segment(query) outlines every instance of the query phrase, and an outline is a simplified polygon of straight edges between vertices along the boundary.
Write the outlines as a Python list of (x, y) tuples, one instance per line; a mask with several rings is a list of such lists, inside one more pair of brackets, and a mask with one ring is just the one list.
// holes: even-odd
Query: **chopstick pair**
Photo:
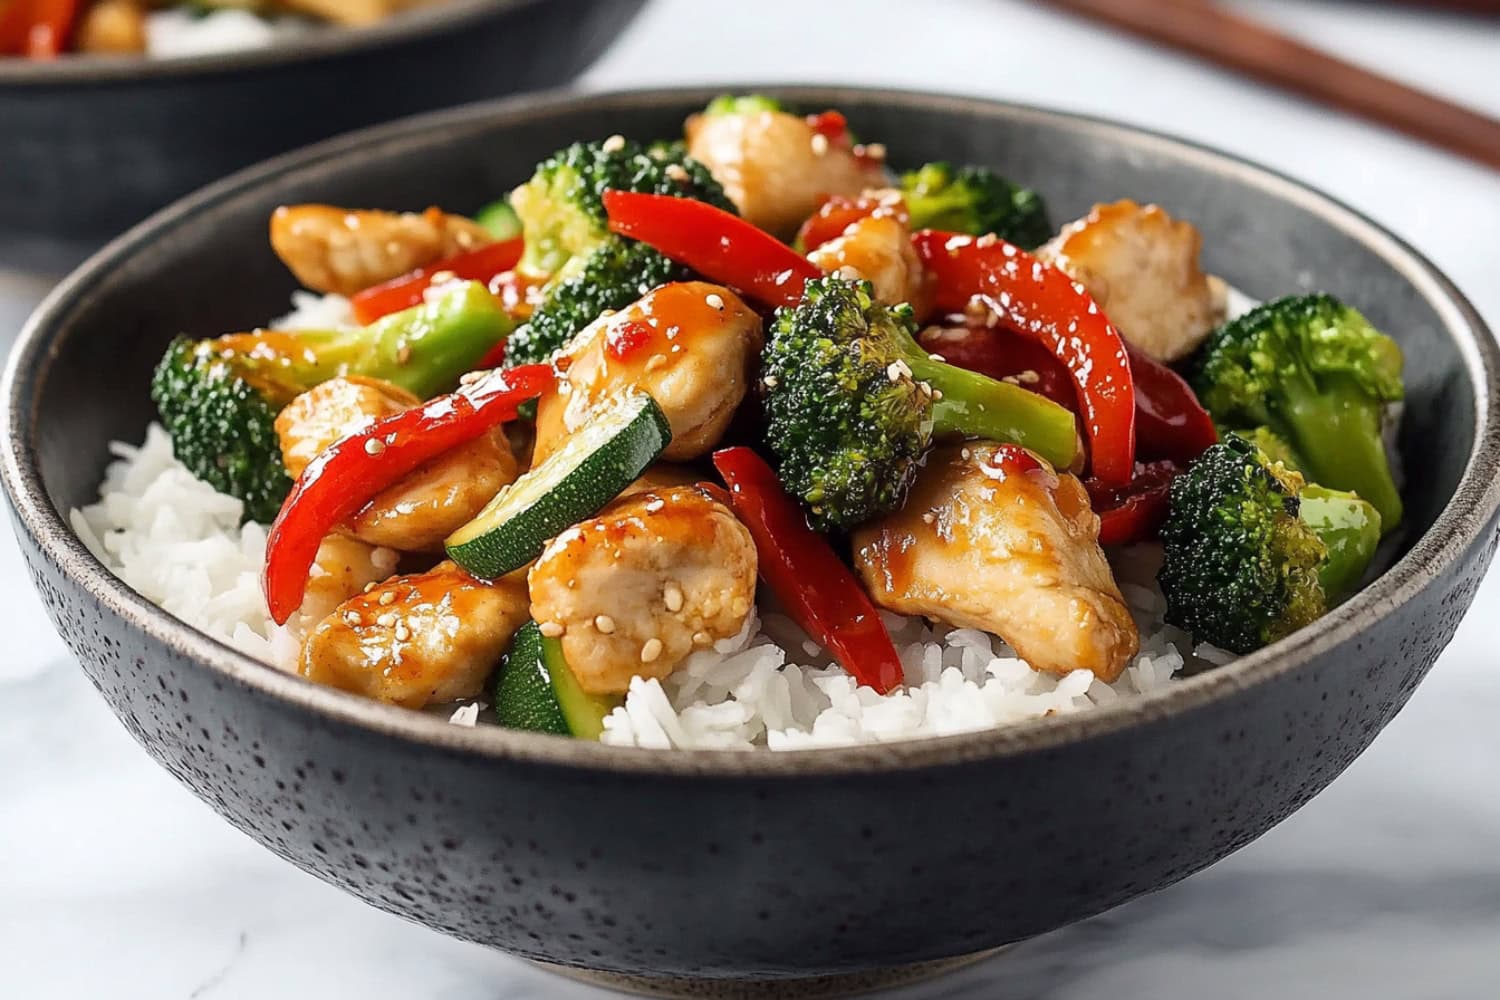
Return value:
[(1362, 68), (1207, 0), (1043, 0), (1051, 6), (1117, 27), (1401, 132), (1500, 170), (1500, 120)]

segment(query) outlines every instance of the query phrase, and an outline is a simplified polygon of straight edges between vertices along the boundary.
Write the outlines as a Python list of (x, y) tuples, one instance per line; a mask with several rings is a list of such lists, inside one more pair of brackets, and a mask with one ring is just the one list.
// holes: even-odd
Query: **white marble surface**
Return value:
[[(0, 591), (6, 602), (8, 655), (0, 666), (0, 953), (0, 996), (176, 999), (359, 996), (369, 1000), (605, 997), (489, 951), (457, 943), (366, 907), (279, 861), (221, 821), (145, 757), (107, 713), (46, 624), (8, 535), (0, 543)], [(1176, 887), (901, 997), (1194, 998), (1417, 998), (1469, 1000), (1495, 996), (1500, 963), (1500, 727), (1500, 663), (1483, 629), (1500, 614), (1500, 575), (1492, 575), (1452, 647), (1398, 720), (1328, 792), (1258, 843)], [(1452, 158), (1019, 2), (825, 3), (760, 0), (754, 5), (661, 0), (584, 81), (589, 87), (752, 78), (908, 85), (1048, 103), (1153, 125), (1255, 157), (1336, 193), (1407, 237), (1450, 273), (1494, 323), (1500, 320), (1500, 178)], [(1279, 1), (1243, 5), (1346, 54), (1500, 113), (1500, 28), (1474, 21), (1407, 14), (1384, 6)], [(0, 272), (0, 329), (7, 339), (48, 283), (44, 277)]]

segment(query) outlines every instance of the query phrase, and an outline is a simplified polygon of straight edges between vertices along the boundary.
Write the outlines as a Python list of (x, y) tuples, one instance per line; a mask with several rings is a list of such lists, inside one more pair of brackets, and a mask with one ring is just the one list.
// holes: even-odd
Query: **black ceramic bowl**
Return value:
[(407, 121), (321, 145), (233, 177), (159, 215), (106, 248), (56, 290), (26, 327), (4, 382), (4, 473), (27, 563), (53, 620), (117, 715), (151, 754), (238, 827), (294, 863), (376, 905), (449, 933), (543, 961), (622, 976), (765, 979), (904, 975), (1061, 926), (1182, 878), (1252, 840), (1317, 793), (1360, 753), (1399, 709), (1453, 634), (1494, 552), (1500, 489), (1499, 351), (1459, 292), (1399, 240), (1326, 197), (1260, 168), (1180, 141), (1096, 120), (975, 100), (866, 90), (781, 90), (797, 106), (843, 108), (858, 134), (883, 138), (900, 162), (939, 157), (987, 163), (1043, 189), (1061, 220), (1120, 195), (1158, 201), (1203, 228), (1208, 266), (1259, 298), (1317, 285), (1356, 303), (1407, 348), (1409, 398), (1402, 437), (1410, 531), (1394, 565), (1348, 604), (1284, 642), (1160, 693), (1088, 713), (971, 735), (876, 747), (781, 754), (628, 750), (492, 728), (468, 729), (318, 687), (250, 660), (186, 627), (130, 591), (86, 553), (62, 514), (93, 499), (111, 437), (138, 438), (153, 415), (145, 391), (151, 365), (173, 333), (238, 329), (282, 310), (293, 283), (266, 247), (265, 218), (278, 202), (314, 199), (353, 205), (470, 207), (520, 180), (537, 158), (569, 140), (612, 134), (671, 136), (708, 90), (528, 98)]
[(49, 63), (0, 58), (0, 246), (0, 260), (31, 264), (77, 258), (174, 199), (246, 165), (342, 132), (423, 111), (566, 82), (586, 68), (633, 18), (645, 0), (451, 0), (443, 5), (407, 13), (365, 29), (324, 28), (269, 49), (168, 60), (76, 56)]

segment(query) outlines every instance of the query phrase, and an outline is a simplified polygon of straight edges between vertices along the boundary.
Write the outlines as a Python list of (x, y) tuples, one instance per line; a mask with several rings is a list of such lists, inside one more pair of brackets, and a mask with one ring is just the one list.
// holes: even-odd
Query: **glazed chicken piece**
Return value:
[(911, 303), (919, 314), (925, 312), (926, 272), (912, 244), (910, 228), (898, 219), (889, 215), (871, 215), (851, 223), (841, 235), (809, 253), (808, 259), (826, 273), (840, 272), (847, 277), (864, 279), (872, 284), (876, 300), (888, 305)]
[(322, 540), (307, 582), (303, 603), (288, 625), (296, 635), (305, 634), (343, 602), (363, 592), (366, 587), (390, 577), (395, 570), (400, 554), (388, 548), (374, 546), (347, 536), (332, 534)]
[[(407, 551), (435, 551), (453, 530), (470, 521), (502, 487), (514, 481), (519, 471), (503, 429), (496, 429), (435, 458), (383, 491), (343, 526), (351, 535), (367, 543)], [(379, 419), (420, 404), (420, 400), (401, 388), (379, 380), (358, 376), (344, 376), (327, 381), (293, 399), (277, 416), (275, 424), (288, 473), (297, 477), (325, 447)]]
[(1061, 674), (1086, 668), (1107, 682), (1116, 679), (1138, 650), (1139, 636), (1098, 542), (1099, 521), (1079, 480), (1047, 470), (1009, 475), (996, 465), (996, 446), (981, 441), (934, 451), (902, 510), (856, 530), (852, 538), (857, 569), (876, 604), (899, 614), (929, 616), (955, 626), (975, 628), (1001, 635), (1035, 670)]
[(79, 52), (95, 54), (132, 54), (146, 52), (147, 42), (145, 5), (139, 0), (98, 0), (81, 13), (75, 34), (75, 47)]
[(371, 24), (403, 11), (437, 3), (442, 0), (279, 0), (280, 4), (290, 10), (346, 26), (362, 26)]
[(529, 619), (525, 576), (517, 572), (492, 583), (475, 580), (454, 563), (446, 561), (426, 573), (393, 578), (344, 602), (309, 634), (304, 642), (299, 669), (310, 680), (377, 700), (411, 708), (478, 696), (518, 628)]
[(563, 651), (583, 690), (593, 694), (625, 693), (632, 677), (665, 678), (692, 652), (739, 633), (754, 603), (757, 566), (756, 549), (747, 529), (707, 490), (693, 485), (657, 489), (616, 500), (600, 514), (559, 535), (546, 548), (528, 574), (533, 614), (545, 634), (560, 635)]
[(680, 462), (704, 455), (718, 443), (748, 389), (750, 373), (762, 346), (761, 320), (729, 289), (699, 281), (662, 285), (626, 309), (598, 319), (574, 338), (556, 364), (563, 373), (555, 388), (539, 399), (533, 465), (540, 462), (589, 416), (595, 406), (627, 387), (636, 387), (652, 395), (671, 424), (673, 439), (661, 458)]
[(463, 216), (447, 214), (434, 206), (421, 213), (401, 213), (373, 210), (353, 210), (317, 204), (277, 207), (270, 220), (270, 240), (275, 253), (304, 286), (315, 291), (350, 295), (441, 259), (491, 243), (493, 239), (481, 225)]
[(1037, 257), (1054, 264), (1082, 284), (1129, 343), (1156, 360), (1169, 364), (1190, 355), (1225, 317), (1227, 288), (1223, 281), (1200, 270), (1201, 234), (1191, 223), (1173, 219), (1157, 205), (1142, 206), (1129, 199), (1095, 206), (1087, 216), (1065, 226), (1055, 238), (1035, 252)]
[(863, 189), (881, 186), (887, 180), (880, 162), (858, 156), (819, 133), (802, 117), (774, 110), (747, 113), (690, 116), (686, 121), (685, 132), (689, 154), (707, 167), (746, 220), (781, 237), (789, 238), (826, 195), (858, 195)]

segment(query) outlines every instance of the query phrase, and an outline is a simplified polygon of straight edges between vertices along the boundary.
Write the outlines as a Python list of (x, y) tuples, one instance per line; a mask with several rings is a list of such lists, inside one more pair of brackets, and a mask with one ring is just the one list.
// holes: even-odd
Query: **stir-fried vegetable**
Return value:
[(360, 323), (369, 324), (389, 314), (420, 305), (436, 279), (487, 282), (515, 266), (522, 252), (522, 244), (519, 238), (492, 244), (439, 261), (392, 280), (361, 291), (350, 299), (355, 317)]
[(903, 666), (879, 614), (849, 568), (838, 558), (827, 541), (807, 527), (797, 503), (785, 493), (774, 471), (750, 449), (738, 446), (714, 453), (713, 462), (728, 486), (732, 506), (755, 540), (761, 575), (788, 613), (859, 682), (885, 694), (902, 684)]
[(1027, 248), (1039, 246), (1050, 237), (1052, 229), (1044, 202), (1038, 193), (1014, 184), (988, 168), (972, 166), (955, 167), (945, 162), (934, 162), (902, 175), (900, 185), (913, 228), (942, 230), (974, 235), (993, 234), (1006, 241)]
[(1071, 468), (1079, 454), (1074, 415), (1066, 409), (1028, 390), (934, 360), (913, 339), (915, 328), (909, 307), (887, 308), (874, 300), (869, 283), (829, 276), (808, 282), (797, 306), (779, 310), (770, 326), (763, 361), (765, 442), (778, 461), (778, 473), (787, 490), (805, 504), (816, 527), (845, 529), (899, 506), (935, 436), (953, 434), (1024, 445), (1060, 468)]

